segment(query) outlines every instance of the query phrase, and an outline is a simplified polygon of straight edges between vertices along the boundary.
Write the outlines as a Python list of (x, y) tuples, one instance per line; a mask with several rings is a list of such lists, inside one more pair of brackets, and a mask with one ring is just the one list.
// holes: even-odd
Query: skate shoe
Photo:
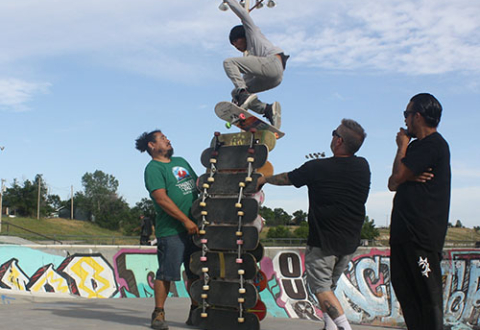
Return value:
[(265, 111), (263, 116), (267, 118), (269, 121), (275, 128), (280, 129), (281, 123), (281, 107), (279, 102), (275, 102), (272, 104), (267, 104)]
[(159, 330), (168, 330), (169, 328), (167, 323), (165, 320), (165, 313), (163, 309), (161, 310), (157, 310), (156, 308), (152, 314), (151, 327), (152, 329)]

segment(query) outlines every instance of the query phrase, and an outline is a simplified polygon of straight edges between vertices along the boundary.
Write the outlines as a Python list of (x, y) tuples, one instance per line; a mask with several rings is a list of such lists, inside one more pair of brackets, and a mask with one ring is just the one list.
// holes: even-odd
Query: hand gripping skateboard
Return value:
[(240, 304), (245, 309), (247, 309), (255, 307), (258, 301), (258, 294), (257, 290), (253, 284), (248, 282), (241, 283), (237, 281), (225, 280), (216, 280), (204, 281), (202, 278), (193, 282), (190, 289), (190, 293), (193, 299), (202, 305), (227, 307), (234, 308), (239, 308)]
[(258, 130), (268, 130), (275, 134), (277, 140), (285, 135), (284, 133), (268, 123), (260, 119), (251, 113), (245, 110), (230, 102), (219, 102), (215, 107), (215, 112), (219, 118), (227, 122), (226, 126), (229, 128), (232, 125), (234, 125), (245, 131), (249, 131), (252, 127)]
[(209, 279), (224, 279), (244, 281), (254, 279), (258, 270), (257, 262), (251, 254), (247, 253), (238, 254), (231, 252), (207, 252), (202, 250), (192, 253), (190, 260), (190, 270), (197, 275)]
[(254, 130), (254, 132), (250, 131), (246, 132), (228, 133), (218, 134), (218, 140), (216, 137), (212, 138), (210, 147), (215, 147), (218, 142), (221, 145), (229, 146), (248, 145), (252, 144), (252, 137), (254, 144), (266, 144), (270, 152), (273, 150), (276, 144), (276, 139), (275, 135), (271, 131), (265, 130)]
[(268, 149), (266, 145), (254, 145), (253, 147), (247, 146), (228, 146), (212, 147), (205, 150), (204, 151), (201, 156), (201, 162), (203, 166), (212, 171), (217, 170), (243, 170), (256, 169), (262, 167), (266, 162), (268, 155)]

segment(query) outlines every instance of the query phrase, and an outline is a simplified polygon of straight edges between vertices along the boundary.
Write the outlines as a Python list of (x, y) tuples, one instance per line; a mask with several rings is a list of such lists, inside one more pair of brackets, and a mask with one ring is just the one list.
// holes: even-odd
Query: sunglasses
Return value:
[(408, 119), (406, 118), (410, 115), (408, 114), (412, 114), (416, 112), (414, 111), (409, 111), (405, 110), (403, 113), (405, 119)]
[(335, 136), (339, 138), (342, 138), (342, 136), (338, 134), (336, 129), (332, 131), (332, 137), (336, 137)]

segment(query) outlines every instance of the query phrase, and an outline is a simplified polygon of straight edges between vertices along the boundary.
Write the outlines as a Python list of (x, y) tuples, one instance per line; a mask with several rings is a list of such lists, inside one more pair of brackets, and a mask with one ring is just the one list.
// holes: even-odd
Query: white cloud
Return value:
[(34, 95), (47, 93), (50, 87), (50, 83), (41, 83), (29, 82), (13, 78), (11, 79), (0, 79), (0, 110), (7, 110), (19, 112), (29, 110), (28, 103), (33, 97)]
[[(151, 0), (129, 1), (121, 0), (85, 1), (75, 0), (64, 2), (50, 0), (42, 1), (23, 0), (13, 2), (5, 1), (0, 4), (0, 29), (9, 33), (0, 34), (0, 43), (6, 46), (0, 55), (0, 72), (10, 64), (72, 55), (93, 57), (99, 63), (145, 74), (187, 80), (195, 77), (208, 75), (209, 69), (205, 65), (212, 56), (220, 60), (233, 52), (226, 39), (229, 29), (239, 21), (231, 11), (224, 13), (217, 9), (219, 1), (200, 3), (196, 0), (161, 2)], [(480, 37), (478, 33), (480, 26), (480, 5), (474, 0), (396, 0), (386, 1), (368, 0), (326, 1), (302, 0), (302, 6), (293, 1), (281, 1), (274, 10), (263, 9), (251, 13), (268, 37), (292, 54), (291, 65), (337, 70), (358, 69), (416, 74), (480, 71)]]

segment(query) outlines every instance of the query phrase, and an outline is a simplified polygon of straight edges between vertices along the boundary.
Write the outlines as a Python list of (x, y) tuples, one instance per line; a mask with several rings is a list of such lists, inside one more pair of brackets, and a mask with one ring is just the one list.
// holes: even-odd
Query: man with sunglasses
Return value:
[(255, 25), (247, 9), (243, 8), (236, 0), (224, 0), (236, 15), (240, 18), (242, 25), (238, 25), (232, 28), (229, 37), (230, 43), (245, 56), (241, 57), (227, 58), (224, 62), (224, 68), (227, 75), (235, 87), (232, 92), (233, 102), (245, 109), (250, 109), (257, 113), (261, 114), (268, 119), (273, 126), (280, 129), (281, 123), (281, 108), (278, 102), (267, 104), (260, 101), (255, 93), (271, 89), (277, 86), (282, 82), (283, 76), (283, 72), (286, 66), (286, 62), (289, 56), (285, 55), (282, 49), (272, 44), (262, 33), (259, 27)]
[(355, 121), (348, 119), (343, 119), (341, 125), (333, 131), (330, 147), (333, 153), (333, 157), (308, 161), (299, 168), (287, 173), (278, 174), (267, 178), (261, 177), (258, 184), (260, 188), (263, 184), (268, 183), (275, 185), (293, 185), (298, 188), (302, 186), (308, 186), (309, 206), (308, 216), (309, 232), (305, 257), (305, 263), (308, 285), (317, 298), (325, 319), (325, 329), (330, 330), (342, 329), (351, 330), (350, 326), (342, 307), (334, 292), (338, 280), (347, 267), (352, 255), (360, 244), (360, 234), (365, 218), (365, 204), (368, 196), (370, 185), (370, 170), (367, 160), (354, 154), (360, 149), (366, 136), (364, 129)]
[(425, 329), (438, 330), (443, 329), (443, 301), (442, 278), (440, 262), (448, 224), (451, 182), (450, 155), (448, 143), (437, 131), (442, 112), (442, 106), (432, 94), (423, 93), (414, 96), (410, 101), (404, 114), (407, 129), (401, 128), (396, 137), (397, 151), (388, 185), (389, 190), (396, 191), (393, 205), (390, 234), (391, 256), (391, 280), (397, 297), (401, 305), (405, 322), (409, 330), (416, 329)]

